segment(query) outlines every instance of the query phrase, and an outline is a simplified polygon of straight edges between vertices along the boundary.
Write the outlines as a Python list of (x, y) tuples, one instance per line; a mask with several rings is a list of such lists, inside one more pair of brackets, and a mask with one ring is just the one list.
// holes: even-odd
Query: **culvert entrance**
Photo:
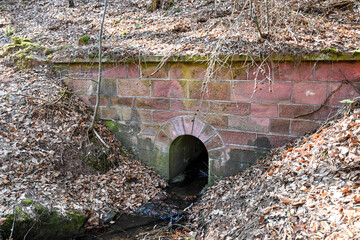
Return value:
[(176, 138), (170, 145), (169, 166), (169, 179), (172, 190), (177, 192), (177, 194), (189, 196), (198, 194), (208, 182), (209, 170), (208, 166), (209, 160), (207, 149), (201, 140), (191, 135), (183, 135)]

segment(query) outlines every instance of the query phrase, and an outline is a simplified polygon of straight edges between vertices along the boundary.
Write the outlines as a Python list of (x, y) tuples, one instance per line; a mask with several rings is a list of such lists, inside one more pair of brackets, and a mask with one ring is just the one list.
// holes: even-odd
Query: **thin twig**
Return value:
[(107, 4), (107, 0), (104, 0), (104, 10), (103, 12), (101, 24), (99, 32), (99, 70), (97, 87), (96, 102), (96, 103), (93, 116), (92, 121), (89, 127), (88, 132), (90, 132), (93, 130), (97, 114), (99, 106), (100, 100), (100, 87), (101, 83), (102, 67), (102, 36), (103, 28), (106, 12)]
[(13, 214), (13, 221), (11, 229), (11, 234), (10, 232), (9, 240), (13, 239), (12, 238), (12, 234), (13, 236), (15, 222), (16, 216), (16, 209), (15, 211), (16, 207), (14, 207)]
[(94, 132), (96, 136), (105, 147), (110, 148), (109, 145), (108, 146), (105, 142), (97, 132), (94, 128), (93, 131)]

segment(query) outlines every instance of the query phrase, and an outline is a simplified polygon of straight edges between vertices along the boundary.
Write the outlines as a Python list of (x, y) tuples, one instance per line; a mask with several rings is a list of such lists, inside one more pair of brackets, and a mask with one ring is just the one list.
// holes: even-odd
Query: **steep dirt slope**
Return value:
[(103, 123), (97, 122), (95, 128), (104, 142), (89, 140), (87, 132), (92, 112), (82, 101), (75, 96), (45, 66), (30, 70), (15, 71), (0, 63), (0, 225), (6, 220), (6, 216), (13, 213), (15, 207), (19, 205), (24, 199), (29, 199), (38, 204), (56, 210), (61, 213), (69, 211), (76, 211), (86, 215), (88, 219), (88, 226), (95, 226), (100, 224), (100, 220), (110, 212), (130, 211), (151, 200), (161, 198), (164, 194), (160, 187), (167, 185), (154, 171), (133, 159), (132, 155), (115, 138)]
[(346, 115), (328, 124), (314, 134), (299, 140), (296, 144), (275, 150), (266, 158), (244, 172), (219, 182), (205, 193), (200, 202), (192, 209), (193, 227), (203, 239), (331, 239), (359, 239), (360, 233), (360, 109), (354, 109), (352, 113)]

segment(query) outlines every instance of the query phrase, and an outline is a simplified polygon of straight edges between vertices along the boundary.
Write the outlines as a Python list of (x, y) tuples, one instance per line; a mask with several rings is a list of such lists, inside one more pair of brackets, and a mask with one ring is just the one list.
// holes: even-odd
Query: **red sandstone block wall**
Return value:
[[(267, 149), (282, 145), (290, 140), (316, 129), (324, 121), (336, 113), (343, 99), (349, 99), (359, 96), (360, 76), (360, 62), (281, 62), (268, 65), (261, 72), (257, 66), (251, 66), (243, 62), (238, 62), (226, 67), (217, 67), (212, 79), (206, 82), (203, 81), (206, 70), (206, 65), (197, 63), (167, 63), (161, 68), (157, 70), (158, 63), (150, 63), (139, 65), (131, 63), (118, 65), (114, 64), (105, 65), (103, 71), (101, 90), (100, 110), (102, 119), (110, 119), (139, 124), (141, 130), (137, 135), (154, 138), (160, 126), (168, 120), (181, 115), (190, 115), (197, 116), (217, 129), (227, 147), (229, 156), (232, 149)], [(70, 88), (79, 93), (87, 103), (93, 105), (95, 101), (95, 86), (94, 81), (97, 77), (97, 66), (81, 65), (70, 65), (66, 81)]]

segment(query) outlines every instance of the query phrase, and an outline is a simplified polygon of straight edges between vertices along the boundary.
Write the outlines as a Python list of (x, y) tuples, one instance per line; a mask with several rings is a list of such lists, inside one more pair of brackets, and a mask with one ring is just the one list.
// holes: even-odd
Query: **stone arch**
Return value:
[(173, 141), (177, 138), (184, 135), (190, 135), (199, 139), (204, 145), (208, 153), (209, 162), (208, 166), (209, 176), (209, 184), (213, 183), (218, 177), (222, 175), (222, 167), (224, 166), (227, 159), (225, 145), (219, 133), (214, 127), (197, 117), (185, 115), (176, 117), (169, 120), (162, 125), (157, 134), (154, 143), (154, 154), (152, 158), (151, 166), (163, 177), (169, 181), (169, 173), (170, 165), (169, 167), (170, 147)]

